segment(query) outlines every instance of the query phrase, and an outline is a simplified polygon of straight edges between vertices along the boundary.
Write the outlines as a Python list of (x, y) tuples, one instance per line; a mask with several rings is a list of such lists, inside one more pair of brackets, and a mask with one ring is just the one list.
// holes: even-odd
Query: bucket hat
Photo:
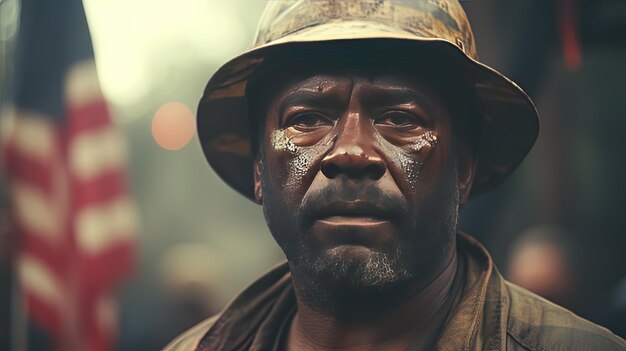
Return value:
[(539, 123), (537, 112), (531, 100), (519, 86), (492, 68), (478, 61), (473, 33), (465, 13), (458, 0), (277, 0), (269, 1), (262, 15), (253, 48), (222, 65), (209, 80), (199, 103), (197, 115), (198, 134), (205, 157), (214, 170), (226, 183), (249, 199), (254, 200), (253, 179), (254, 149), (251, 144), (253, 133), (248, 108), (247, 86), (251, 77), (266, 65), (279, 64), (279, 60), (300, 55), (304, 51), (314, 52), (356, 46), (373, 49), (382, 48), (387, 52), (402, 51), (404, 60), (411, 60), (411, 48), (442, 55), (464, 72), (463, 79), (467, 80), (476, 97), (480, 118), (475, 139), (476, 170), (470, 197), (489, 190), (501, 183), (522, 161), (530, 150), (538, 135)]

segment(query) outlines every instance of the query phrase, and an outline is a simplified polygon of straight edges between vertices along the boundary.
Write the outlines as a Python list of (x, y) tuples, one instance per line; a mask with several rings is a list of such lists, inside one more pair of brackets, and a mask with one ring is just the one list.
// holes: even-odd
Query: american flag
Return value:
[(113, 296), (116, 285), (132, 270), (137, 228), (136, 212), (128, 191), (125, 167), (125, 144), (120, 130), (113, 123), (99, 88), (94, 62), (91, 40), (81, 0), (66, 0), (60, 1), (22, 0), (14, 70), (13, 109), (3, 118), (3, 164), (6, 172), (15, 221), (19, 233), (18, 276), (29, 319), (46, 332), (56, 350), (111, 350), (115, 344), (116, 309)]

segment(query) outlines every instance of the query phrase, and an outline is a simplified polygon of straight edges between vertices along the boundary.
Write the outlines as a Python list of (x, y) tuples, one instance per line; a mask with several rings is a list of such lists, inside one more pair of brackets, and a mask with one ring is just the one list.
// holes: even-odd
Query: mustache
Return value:
[(404, 198), (398, 194), (391, 194), (374, 183), (366, 183), (343, 180), (344, 181), (334, 182), (316, 191), (307, 194), (303, 199), (300, 210), (300, 223), (304, 225), (309, 224), (329, 212), (335, 211), (344, 204), (357, 204), (357, 207), (364, 209), (368, 212), (378, 212), (385, 217), (392, 219), (400, 218), (408, 215), (408, 209)]

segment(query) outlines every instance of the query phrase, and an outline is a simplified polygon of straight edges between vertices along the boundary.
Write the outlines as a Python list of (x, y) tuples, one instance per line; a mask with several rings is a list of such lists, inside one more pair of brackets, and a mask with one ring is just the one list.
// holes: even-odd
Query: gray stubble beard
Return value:
[(404, 287), (413, 280), (413, 275), (408, 268), (407, 262), (402, 261), (402, 253), (398, 251), (392, 254), (373, 250), (364, 257), (360, 255), (353, 256), (344, 255), (345, 247), (336, 247), (314, 257), (301, 257), (290, 262), (295, 285), (305, 303), (321, 312), (336, 315), (352, 315), (350, 311), (361, 310), (364, 304), (372, 306), (377, 304), (383, 307), (382, 298), (395, 290), (405, 290), (398, 287)]
[(314, 277), (324, 279), (328, 285), (350, 287), (354, 289), (382, 289), (399, 281), (411, 279), (412, 275), (407, 268), (405, 263), (401, 261), (401, 256), (399, 249), (392, 255), (387, 253), (371, 250), (365, 258), (359, 257), (347, 257), (342, 253), (346, 249), (342, 247), (334, 247), (323, 254), (310, 259), (307, 257), (302, 258), (295, 264), (299, 268), (303, 268)]

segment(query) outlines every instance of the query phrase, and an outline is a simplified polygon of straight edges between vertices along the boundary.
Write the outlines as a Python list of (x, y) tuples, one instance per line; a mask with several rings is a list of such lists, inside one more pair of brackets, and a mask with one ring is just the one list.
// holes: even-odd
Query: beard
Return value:
[(413, 275), (404, 259), (404, 255), (399, 252), (389, 253), (382, 252), (371, 249), (361, 249), (366, 252), (355, 255), (349, 252), (354, 248), (341, 246), (333, 248), (313, 257), (306, 255), (301, 256), (294, 261), (291, 268), (296, 271), (296, 275), (306, 275), (316, 281), (324, 282), (326, 290), (383, 292), (398, 282), (410, 280)]

